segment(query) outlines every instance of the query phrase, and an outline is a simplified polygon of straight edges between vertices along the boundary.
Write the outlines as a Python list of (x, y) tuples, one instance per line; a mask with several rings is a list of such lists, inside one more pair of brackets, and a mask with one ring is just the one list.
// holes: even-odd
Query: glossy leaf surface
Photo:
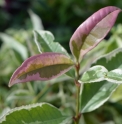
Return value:
[(43, 81), (51, 79), (59, 76), (63, 74), (69, 70), (73, 65), (73, 62), (66, 56), (62, 54), (58, 53), (45, 53), (41, 54), (38, 55), (34, 56), (33, 56), (29, 58), (25, 61), (22, 64), (14, 73), (11, 78), (9, 84), (9, 86), (11, 86), (17, 83), (20, 83), (30, 81), (39, 80)]
[(82, 91), (81, 98), (81, 112), (84, 113), (92, 111), (96, 109), (105, 103), (109, 98), (113, 92), (114, 92), (118, 85), (116, 84), (111, 83), (106, 81), (100, 81), (102, 82), (90, 83), (84, 84), (83, 93)]
[(77, 61), (81, 61), (81, 60), (85, 54), (96, 46), (108, 33), (114, 24), (118, 15), (118, 14), (121, 10), (118, 8), (113, 6), (109, 6), (101, 9), (92, 15), (84, 22), (80, 25), (74, 33), (70, 40), (70, 48), (72, 53), (75, 57)]
[(49, 104), (45, 103), (40, 103), (42, 104), (37, 104), (24, 106), (13, 109), (9, 112), (5, 115), (7, 116), (1, 118), (0, 120), (0, 124), (70, 124), (72, 120), (72, 117), (63, 116), (59, 110), (53, 106)]
[(38, 48), (39, 52), (43, 53), (44, 52), (55, 52), (62, 53), (68, 56), (69, 56), (67, 52), (58, 42), (54, 42), (54, 37), (52, 33), (48, 31), (43, 31), (37, 30), (33, 32), (35, 33), (34, 34), (35, 42)]

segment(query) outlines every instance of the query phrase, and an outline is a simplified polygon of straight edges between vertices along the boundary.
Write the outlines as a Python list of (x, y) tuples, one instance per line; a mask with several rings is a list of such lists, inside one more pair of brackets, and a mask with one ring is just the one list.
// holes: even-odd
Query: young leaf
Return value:
[(108, 33), (114, 24), (118, 15), (119, 12), (121, 12), (121, 9), (118, 8), (113, 6), (109, 6), (101, 9), (88, 18), (87, 20), (80, 25), (74, 33), (70, 40), (70, 48), (72, 53), (76, 59), (76, 60), (80, 62), (84, 55), (89, 51), (95, 47)]
[(101, 81), (105, 80), (105, 76), (108, 71), (107, 70), (105, 67), (98, 65), (96, 66), (94, 66), (92, 67), (82, 75), (82, 78), (80, 80), (84, 83), (92, 83)]
[(81, 113), (84, 113), (92, 111), (96, 109), (102, 105), (108, 100), (111, 95), (115, 90), (118, 86), (117, 84), (110, 83), (106, 81), (102, 81), (102, 82), (91, 83), (87, 83), (83, 85), (83, 90), (81, 96)]
[(38, 30), (34, 31), (34, 36), (35, 40), (34, 40), (37, 46), (40, 53), (47, 52), (56, 52), (64, 54), (68, 56), (69, 56), (69, 55), (65, 49), (57, 42), (54, 42), (54, 37), (52, 33), (48, 31), (43, 31)]
[(11, 78), (9, 84), (9, 86), (11, 86), (17, 83), (20, 83), (30, 81), (38, 80), (45, 81), (59, 76), (63, 74), (69, 70), (73, 65), (73, 62), (66, 56), (62, 54), (58, 53), (54, 53), (48, 52), (50, 53), (45, 53), (33, 56), (29, 58), (25, 61), (23, 63), (14, 73)]
[(40, 104), (36, 104), (24, 106), (16, 108), (13, 109), (9, 112), (3, 117), (0, 120), (0, 124), (70, 124), (72, 120), (72, 117), (65, 116), (64, 117), (58, 109), (51, 105), (46, 103), (42, 103)]

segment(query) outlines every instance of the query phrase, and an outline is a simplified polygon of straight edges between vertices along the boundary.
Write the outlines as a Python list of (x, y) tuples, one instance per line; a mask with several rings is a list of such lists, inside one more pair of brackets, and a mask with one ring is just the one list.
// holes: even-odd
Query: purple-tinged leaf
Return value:
[(74, 33), (70, 40), (70, 48), (73, 55), (75, 56), (76, 60), (80, 62), (85, 54), (96, 46), (108, 33), (114, 24), (119, 13), (120, 11), (121, 13), (121, 9), (118, 8), (113, 6), (109, 6), (104, 8), (103, 8), (98, 11), (91, 16), (84, 22), (80, 25)]
[(47, 52), (49, 53), (38, 54), (40, 55), (33, 56), (24, 61), (21, 66), (17, 69), (16, 70), (13, 74), (10, 80), (9, 85), (10, 86), (11, 86), (17, 83), (21, 83), (31, 81), (39, 80), (44, 81), (54, 78), (63, 74), (69, 70), (74, 64), (73, 63), (68, 57), (62, 54), (58, 53)]

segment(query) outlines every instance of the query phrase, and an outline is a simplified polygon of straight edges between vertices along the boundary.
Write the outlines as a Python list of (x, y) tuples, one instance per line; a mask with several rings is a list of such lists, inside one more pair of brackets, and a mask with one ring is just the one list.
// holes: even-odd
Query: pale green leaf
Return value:
[(5, 45), (6, 43), (6, 46), (12, 49), (13, 49), (19, 53), (23, 59), (26, 59), (28, 56), (28, 52), (25, 46), (20, 43), (14, 39), (10, 36), (6, 34), (2, 33), (0, 33), (0, 37), (2, 40)]
[(72, 117), (65, 116), (61, 114), (61, 113), (58, 109), (51, 105), (46, 103), (39, 103), (41, 104), (36, 104), (24, 106), (12, 109), (12, 110), (8, 112), (5, 116), (0, 119), (0, 124), (71, 124), (72, 118)]
[(37, 15), (31, 10), (29, 10), (29, 12), (33, 26), (34, 29), (37, 30), (43, 30), (44, 29), (41, 18)]
[(110, 82), (115, 83), (122, 83), (122, 69), (116, 69), (114, 70), (113, 70), (107, 73), (106, 78), (105, 79)]
[(54, 42), (54, 37), (52, 33), (48, 31), (45, 31), (38, 30), (34, 31), (34, 36), (35, 40), (34, 40), (37, 46), (40, 53), (47, 52), (53, 52), (62, 53), (68, 56), (69, 56), (69, 55), (65, 49), (57, 42)]
[(98, 65), (96, 66), (94, 66), (92, 67), (83, 74), (81, 80), (80, 78), (81, 82), (86, 83), (92, 83), (102, 81), (106, 79), (104, 78), (107, 72), (108, 72), (106, 68), (102, 66)]

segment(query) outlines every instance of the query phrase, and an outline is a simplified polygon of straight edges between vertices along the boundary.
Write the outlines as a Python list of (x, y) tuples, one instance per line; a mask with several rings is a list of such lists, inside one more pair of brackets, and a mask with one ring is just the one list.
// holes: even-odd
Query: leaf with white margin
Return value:
[(54, 37), (52, 33), (48, 31), (36, 30), (34, 32), (34, 39), (36, 40), (34, 40), (37, 46), (40, 53), (47, 52), (54, 52), (61, 53), (65, 55), (69, 56), (69, 55), (65, 49), (63, 49), (65, 48), (61, 46), (58, 42), (54, 42)]
[(102, 81), (106, 79), (104, 78), (106, 74), (108, 71), (104, 66), (96, 65), (98, 66), (94, 66), (87, 70), (82, 76), (80, 80), (81, 82), (86, 83), (92, 83)]
[(63, 114), (55, 107), (47, 103), (38, 103), (36, 104), (28, 105), (15, 108), (11, 110), (4, 116), (0, 119), (0, 124), (70, 124), (72, 120), (72, 117), (68, 116), (61, 115)]
[(107, 73), (105, 79), (110, 82), (115, 83), (119, 83), (117, 84), (122, 83), (122, 69), (118, 69), (120, 68), (113, 70)]
[[(89, 83), (85, 83), (83, 86), (83, 90), (81, 96), (80, 94), (81, 98), (81, 103), (80, 105), (81, 109), (81, 113), (91, 112), (92, 111), (98, 108), (102, 105), (108, 100), (111, 95), (115, 90), (118, 86), (118, 84), (111, 83), (106, 81), (100, 81), (102, 82)], [(82, 89), (82, 84), (81, 87)]]

